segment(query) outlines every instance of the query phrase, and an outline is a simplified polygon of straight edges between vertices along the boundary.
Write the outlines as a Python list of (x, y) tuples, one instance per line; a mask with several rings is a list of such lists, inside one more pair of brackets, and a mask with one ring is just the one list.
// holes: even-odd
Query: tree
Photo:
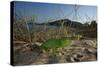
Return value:
[(93, 20), (92, 22), (91, 20), (90, 28), (92, 29), (94, 29), (92, 28), (97, 29), (97, 24), (95, 20)]

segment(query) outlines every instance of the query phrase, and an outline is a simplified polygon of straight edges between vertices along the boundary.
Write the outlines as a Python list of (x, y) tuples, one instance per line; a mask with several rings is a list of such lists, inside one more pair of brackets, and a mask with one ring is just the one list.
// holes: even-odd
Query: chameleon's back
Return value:
[(41, 47), (46, 49), (51, 48), (58, 48), (61, 44), (60, 43), (60, 39), (51, 39), (47, 40), (47, 41), (43, 43)]

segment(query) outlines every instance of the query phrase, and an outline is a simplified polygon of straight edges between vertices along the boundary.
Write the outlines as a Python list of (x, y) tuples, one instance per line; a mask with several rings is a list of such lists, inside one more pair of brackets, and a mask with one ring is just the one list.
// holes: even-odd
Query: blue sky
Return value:
[(30, 17), (34, 16), (35, 18), (35, 22), (42, 23), (43, 22), (52, 21), (50, 20), (54, 21), (55, 20), (68, 18), (72, 20), (82, 21), (81, 22), (83, 23), (90, 20), (90, 19), (95, 20), (96, 20), (97, 16), (97, 7), (95, 6), (91, 6), (81, 5), (77, 5), (78, 8), (77, 13), (77, 19), (75, 19), (75, 13), (74, 9), (75, 5), (67, 4), (58, 4), (44, 3), (30, 2), (21, 2), (17, 1), (16, 3), (15, 1), (14, 9), (15, 7), (15, 11), (14, 11), (17, 15), (27, 17), (25, 16)]

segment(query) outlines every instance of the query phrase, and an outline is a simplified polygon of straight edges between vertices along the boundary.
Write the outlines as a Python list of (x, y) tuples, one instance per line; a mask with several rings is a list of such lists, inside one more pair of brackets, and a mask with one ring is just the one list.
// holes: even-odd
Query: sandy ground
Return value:
[(50, 51), (48, 52), (46, 52), (44, 53), (40, 51), (42, 50), (37, 47), (32, 50), (30, 50), (30, 48), (26, 45), (25, 47), (21, 48), (19, 48), (25, 45), (22, 45), (22, 46), (15, 44), (18, 46), (14, 46), (14, 65), (26, 65), (35, 64), (33, 65), (42, 64), (46, 64), (61, 63), (66, 63), (79, 62), (92, 61), (96, 61), (97, 59), (97, 42), (94, 38), (94, 40), (73, 40), (73, 41), (70, 47), (69, 48), (65, 47), (60, 49), (58, 49), (58, 53), (56, 53), (56, 57), (55, 55), (54, 57)]

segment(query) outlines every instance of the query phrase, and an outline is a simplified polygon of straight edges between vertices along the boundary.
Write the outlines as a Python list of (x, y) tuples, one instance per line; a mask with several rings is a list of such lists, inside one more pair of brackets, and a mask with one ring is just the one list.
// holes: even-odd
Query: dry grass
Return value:
[[(40, 31), (34, 31), (34, 27), (32, 30), (29, 30), (29, 26), (27, 24), (25, 20), (16, 20), (18, 21), (14, 21), (13, 26), (13, 37), (14, 53), (14, 64), (17, 65), (35, 64), (43, 64), (52, 63), (53, 61), (50, 61), (55, 59), (51, 57), (53, 55), (51, 54), (47, 54), (47, 53), (45, 54), (41, 53), (43, 54), (39, 55), (41, 52), (37, 47), (35, 51), (35, 49), (32, 51), (31, 52), (30, 46), (36, 42), (42, 43), (48, 40), (49, 39), (55, 38), (58, 39), (65, 37), (73, 37), (74, 39), (75, 40), (79, 39), (79, 35), (81, 34), (76, 35), (75, 32), (74, 32), (70, 29), (62, 25), (64, 24), (61, 24), (61, 27), (54, 29), (46, 29), (47, 25), (46, 28), (44, 25), (44, 29)], [(74, 62), (69, 59), (73, 56), (72, 53), (77, 54), (75, 53), (79, 53), (77, 52), (81, 53), (81, 51), (83, 48), (81, 40), (77, 40), (80, 42), (78, 44), (76, 40), (75, 43), (74, 44), (76, 45), (72, 45), (72, 48), (63, 49), (59, 51), (60, 53), (58, 54), (61, 54), (60, 58), (56, 60), (58, 61), (57, 62)], [(91, 56), (87, 54), (82, 57), (82, 60), (83, 62), (85, 57), (85, 61), (89, 61), (86, 59), (86, 55), (88, 59), (89, 58), (89, 60), (93, 59), (94, 60), (98, 59), (94, 57), (96, 57), (94, 54), (92, 59), (92, 57), (90, 57)], [(88, 48), (90, 49), (92, 48), (88, 47), (87, 50)], [(67, 60), (68, 61), (63, 61), (63, 60)], [(54, 61), (55, 63), (57, 61)], [(86, 45), (85, 48), (87, 47)], [(38, 59), (41, 58), (43, 59)], [(64, 53), (65, 55), (63, 55)], [(64, 58), (62, 57), (64, 56)], [(80, 48), (77, 48), (78, 47)], [(95, 49), (96, 51), (96, 48)]]

